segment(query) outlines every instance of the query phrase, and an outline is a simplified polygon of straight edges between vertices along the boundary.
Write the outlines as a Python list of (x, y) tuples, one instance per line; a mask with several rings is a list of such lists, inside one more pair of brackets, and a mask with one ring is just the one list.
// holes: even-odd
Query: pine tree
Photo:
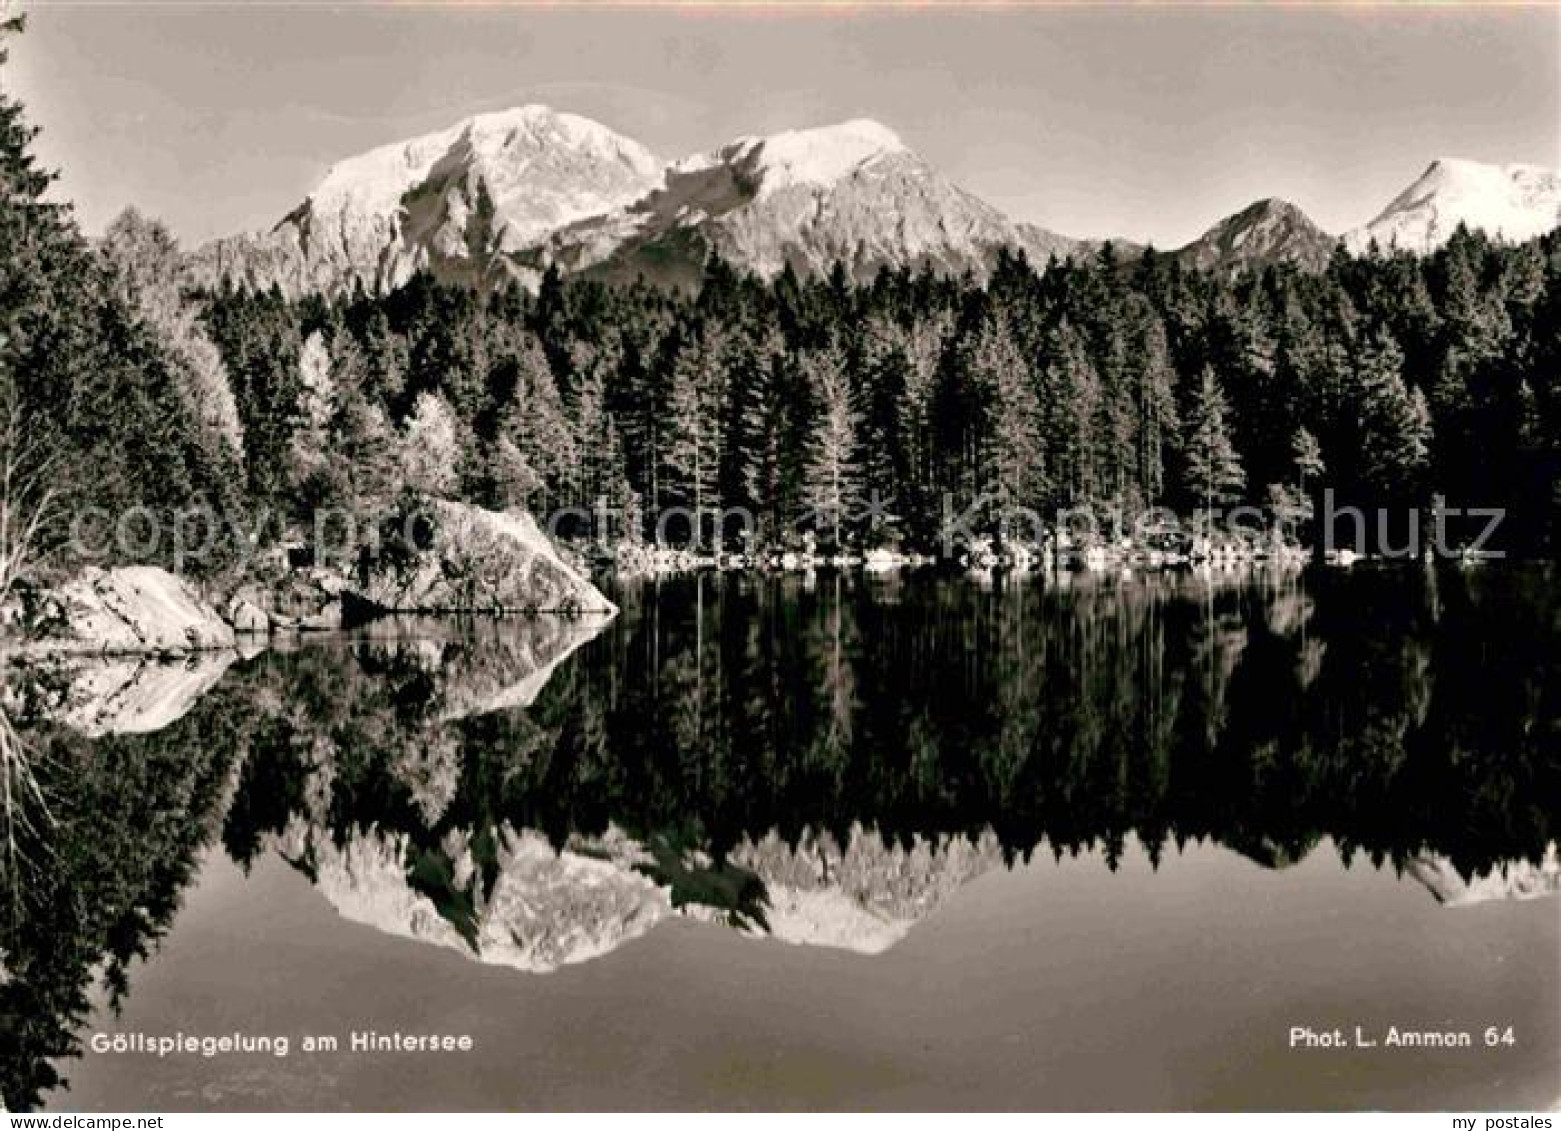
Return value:
[(723, 484), (727, 504), (746, 508), (760, 528), (755, 532), (762, 543), (783, 527), (786, 513), (783, 480), (783, 448), (787, 426), (787, 399), (778, 369), (786, 347), (778, 331), (771, 328), (746, 344), (741, 364), (736, 367), (728, 393), (728, 423), (724, 431), (725, 449)]
[(843, 545), (843, 535), (861, 507), (859, 420), (849, 385), (844, 359), (838, 348), (833, 347), (807, 352), (800, 361), (804, 378), (811, 393), (813, 409), (806, 445), (802, 498), (816, 528), (827, 533), (835, 548)]
[(1205, 367), (1186, 414), (1183, 438), (1183, 455), (1185, 482), (1189, 495), (1199, 503), (1206, 512), (1237, 499), (1245, 483), (1245, 475), (1230, 433), (1228, 403), (1211, 367)]
[(952, 319), (946, 311), (918, 308), (903, 333), (903, 395), (896, 424), (904, 454), (905, 482), (894, 503), (912, 533), (925, 541), (932, 540), (938, 520), (936, 500), (936, 433), (933, 416), (937, 377), (952, 330)]
[(1135, 371), (1137, 361), (1129, 345), (1125, 302), (1110, 282), (1092, 273), (1079, 314), (1099, 385), (1088, 430), (1094, 482), (1091, 493), (1097, 499), (1112, 505), (1126, 504), (1134, 486), (1137, 458), (1135, 431), (1139, 407)]
[(1232, 441), (1246, 456), (1256, 483), (1282, 479), (1287, 470), (1285, 447), (1293, 424), (1287, 390), (1276, 380), (1279, 364), (1279, 348), (1271, 326), (1270, 308), (1271, 294), (1264, 277), (1245, 275), (1220, 292), (1209, 333), (1208, 363), (1219, 373), (1221, 391), (1229, 408), (1227, 417)]
[(400, 471), (404, 487), (416, 493), (447, 498), (457, 487), (457, 464), (460, 454), (459, 432), (455, 414), (446, 401), (436, 393), (424, 393), (419, 395), (411, 415), (406, 422), (401, 444)]
[(522, 507), (546, 488), (542, 478), (510, 435), (500, 435), (484, 446), (484, 455), (488, 484), (484, 501), (500, 510)]
[(1401, 374), (1403, 356), (1392, 336), (1384, 329), (1379, 329), (1361, 354), (1356, 367), (1360, 419), (1359, 450), (1365, 486), (1380, 496), (1392, 498), (1414, 487), (1428, 463), (1431, 435), (1431, 419), (1427, 401), (1422, 391), (1408, 389)]
[(245, 464), (249, 496), (256, 502), (285, 510), (290, 462), (292, 429), (298, 417), (299, 363), (302, 341), (297, 311), (276, 291), (258, 294), (245, 292), (222, 295), (208, 305), (203, 323), (222, 354), (223, 362), (230, 375), (245, 440)]
[[(629, 484), (626, 473), (623, 448), (614, 416), (608, 411), (605, 391), (598, 369), (593, 365), (585, 370), (576, 399), (573, 428), (578, 438), (580, 458), (580, 476), (578, 504), (595, 514), (605, 507), (609, 518), (616, 516), (620, 527), (619, 536), (635, 539), (639, 537), (638, 500)], [(598, 535), (607, 535), (609, 531), (598, 531)]]
[[(68, 207), (45, 200), (56, 175), (39, 168), (30, 148), (39, 131), (26, 120), (24, 106), (0, 86), (0, 247), (5, 250), (0, 262), (0, 318), (4, 318), (4, 346), (16, 349), (21, 343), (22, 327), (29, 304), (38, 301), (51, 278), (50, 270), (79, 256), (83, 248)], [(5, 44), (25, 27), (25, 16), (6, 17), (0, 8), (0, 69), (7, 65), (9, 52)]]
[(1323, 474), (1326, 466), (1323, 459), (1321, 445), (1311, 431), (1304, 426), (1297, 429), (1291, 443), (1291, 457), (1295, 472), (1298, 489), (1304, 494), (1309, 484)]
[(127, 207), (108, 227), (99, 246), (114, 268), (122, 300), (154, 328), (162, 348), (176, 368), (187, 407), (213, 445), (222, 445), (234, 459), (243, 459), (243, 432), (231, 383), (220, 354), (200, 324), (198, 307), (186, 297), (186, 270), (179, 246), (165, 226)]
[[(26, 120), (23, 107), (0, 86), (0, 387), (0, 396), (18, 410), (31, 449), (49, 463), (51, 486), (67, 506), (78, 513), (122, 514), (138, 506), (152, 511), (165, 531), (174, 528), (177, 513), (198, 505), (227, 511), (233, 505), (234, 456), (207, 445), (184, 394), (177, 365), (131, 300), (109, 259), (90, 250), (80, 236), (69, 207), (45, 199), (54, 176), (39, 169), (30, 150), (36, 131)], [(158, 560), (172, 541), (163, 537), (159, 550), (140, 552), (129, 546), (111, 545), (112, 554)], [(0, 19), (0, 69), (5, 66), (5, 41), (23, 28), (20, 18)], [(71, 550), (63, 523), (50, 535), (64, 565)], [(185, 561), (186, 568), (220, 568), (221, 562), (210, 556), (200, 562)]]
[(332, 421), (336, 410), (336, 387), (332, 375), (332, 359), (322, 334), (317, 330), (304, 341), (299, 358), (299, 387), (298, 421), (291, 439), (291, 478), (296, 490), (318, 474), (333, 461), (330, 446)]
[(385, 308), (376, 302), (364, 308), (355, 306), (347, 311), (347, 320), (352, 329), (353, 339), (361, 348), (361, 388), (364, 395), (387, 409), (401, 402), (407, 384), (408, 364), (406, 342), (392, 330)]
[(968, 363), (970, 375), (984, 401), (984, 417), (980, 447), (983, 477), (987, 485), (1001, 497), (1003, 506), (1036, 507), (1047, 490), (1041, 446), (1040, 409), (1028, 364), (1013, 341), (1006, 317), (1000, 313), (986, 319), (976, 336)]
[(1320, 444), (1308, 429), (1301, 427), (1293, 435), (1290, 447), (1293, 481), (1270, 483), (1268, 490), (1269, 509), (1285, 528), (1293, 530), (1312, 516), (1314, 509), (1308, 488), (1323, 472), (1325, 464), (1322, 458)]
[(349, 386), (342, 394), (340, 408), (335, 419), (332, 446), (340, 459), (345, 480), (345, 503), (361, 512), (368, 512), (389, 505), (400, 486), (400, 458), (399, 441), (383, 409), (366, 398), (360, 388)]
[(1093, 439), (1099, 393), (1099, 381), (1080, 334), (1065, 317), (1046, 333), (1040, 376), (1041, 438), (1050, 489), (1049, 507), (1053, 510), (1076, 504), (1098, 501), (1094, 460), (1095, 446)]
[[(512, 391), (500, 407), (500, 433), (508, 439), (531, 474), (535, 485), (527, 502), (547, 507), (576, 497), (579, 469), (576, 437), (562, 401), (549, 360), (536, 338), (527, 338), (518, 354), (503, 362)], [(520, 486), (525, 477), (508, 477), (511, 487)]]
[(684, 341), (674, 357), (666, 405), (662, 484), (664, 502), (690, 508), (694, 512), (695, 545), (704, 545), (707, 518), (721, 507), (718, 490), (722, 445), (720, 407), (725, 399), (725, 342), (714, 332), (699, 332)]
[(1135, 320), (1130, 338), (1130, 351), (1136, 359), (1135, 387), (1136, 417), (1134, 424), (1136, 448), (1135, 487), (1143, 503), (1154, 506), (1161, 500), (1165, 486), (1165, 449), (1174, 444), (1178, 423), (1175, 399), (1175, 373), (1164, 323), (1145, 302), (1133, 308)]
[(594, 366), (586, 366), (574, 400), (572, 428), (578, 440), (579, 462), (578, 495), (574, 502), (589, 507), (607, 492), (609, 484), (620, 472), (617, 466), (618, 454), (608, 450), (608, 434), (611, 428), (611, 419), (606, 408), (605, 394), (600, 377)]

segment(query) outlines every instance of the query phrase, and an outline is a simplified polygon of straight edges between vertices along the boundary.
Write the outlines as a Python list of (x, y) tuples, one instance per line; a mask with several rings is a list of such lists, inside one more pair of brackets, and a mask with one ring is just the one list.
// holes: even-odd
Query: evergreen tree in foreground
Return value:
[[(38, 168), (30, 149), (36, 133), (18, 100), (0, 91), (0, 385), (0, 400), (20, 414), (32, 451), (48, 463), (51, 482), (60, 499), (62, 520), (41, 534), (61, 568), (74, 568), (85, 554), (95, 561), (171, 562), (180, 515), (200, 507), (211, 513), (232, 513), (237, 507), (238, 453), (225, 445), (210, 443), (191, 397), (190, 373), (174, 342), (146, 319), (135, 279), (125, 279), (111, 257), (86, 246), (67, 207), (44, 199), (54, 177)], [(23, 29), (20, 17), (0, 21), (0, 70), (5, 66), (4, 41)], [(129, 513), (138, 517), (132, 539), (118, 520)], [(184, 563), (214, 569), (223, 563), (214, 555), (201, 563)]]

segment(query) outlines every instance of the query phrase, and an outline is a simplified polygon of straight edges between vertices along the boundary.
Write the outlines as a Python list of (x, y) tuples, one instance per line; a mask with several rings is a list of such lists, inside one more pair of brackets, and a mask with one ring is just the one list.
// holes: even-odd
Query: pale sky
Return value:
[(865, 116), (880, 119), (958, 183), (1013, 215), (1074, 236), (1119, 236), (1172, 248), (1258, 197), (1286, 197), (1331, 232), (1363, 224), (1439, 155), (1561, 166), (1561, 8), (1083, 7), (822, 11), (538, 7), (449, 3), (397, 6), (342, 3), (80, 3), (37, 0), (4, 78), (44, 131), (36, 150), (64, 173), (61, 194), (75, 201), (85, 228), (94, 232), (127, 203), (166, 220), (187, 246), (218, 234), (269, 226), (303, 199), (331, 162), (373, 146), (444, 127), (472, 113), (537, 101), (595, 118), (673, 159), (735, 137)]

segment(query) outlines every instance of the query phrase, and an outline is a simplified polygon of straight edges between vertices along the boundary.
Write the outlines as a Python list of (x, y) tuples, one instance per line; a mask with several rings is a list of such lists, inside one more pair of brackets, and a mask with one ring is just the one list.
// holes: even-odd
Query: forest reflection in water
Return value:
[(620, 616), (603, 628), (566, 620), (388, 623), (294, 649), (168, 666), (127, 663), (12, 672), (5, 689), (8, 776), (22, 764), (38, 791), (8, 793), (5, 920), (0, 925), (0, 1089), (12, 1111), (44, 1101), (99, 994), (112, 1004), (130, 990), (132, 968), (169, 928), (205, 847), (216, 844), (243, 868), (274, 852), (311, 879), (343, 916), (530, 972), (603, 955), (671, 914), (696, 915), (795, 942), (875, 952), (892, 945), (966, 879), (1039, 852), (1120, 856), (1133, 838), (1155, 859), (1191, 841), (1213, 841), (1271, 868), (1295, 862), (1326, 838), (1349, 860), (1407, 869), (1445, 899), (1473, 877), (1546, 859), (1561, 794), (1561, 590), (1548, 567), (1236, 576), (1083, 576), (987, 586), (936, 576), (700, 577), (626, 587)]

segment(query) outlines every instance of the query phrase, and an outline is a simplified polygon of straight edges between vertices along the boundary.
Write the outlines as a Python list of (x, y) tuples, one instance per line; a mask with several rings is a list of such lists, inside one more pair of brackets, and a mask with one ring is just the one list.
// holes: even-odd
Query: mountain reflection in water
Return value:
[[(49, 671), (11, 669), (6, 684), (4, 912), (0, 933), (0, 1088), (11, 1110), (40, 1104), (78, 1043), (100, 982), (111, 1006), (130, 990), (132, 968), (170, 927), (205, 846), (216, 843), (243, 868), (274, 852), (308, 877), (345, 918), (535, 973), (602, 955), (672, 915), (695, 915), (787, 941), (877, 953), (893, 945), (968, 879), (1036, 853), (1099, 852), (1113, 864), (1135, 838), (1155, 860), (1190, 841), (1213, 841), (1274, 869), (1296, 862), (1326, 838), (1344, 857), (1407, 870), (1444, 902), (1553, 891), (1561, 760), (1561, 589), (1549, 568), (1416, 570), (1293, 577), (1092, 576), (990, 586), (928, 576), (702, 577), (632, 587), (617, 595), (624, 612), (606, 627), (567, 620), (393, 622), (294, 649), (175, 665), (86, 663)], [(10, 784), (21, 766), (37, 794)]]

